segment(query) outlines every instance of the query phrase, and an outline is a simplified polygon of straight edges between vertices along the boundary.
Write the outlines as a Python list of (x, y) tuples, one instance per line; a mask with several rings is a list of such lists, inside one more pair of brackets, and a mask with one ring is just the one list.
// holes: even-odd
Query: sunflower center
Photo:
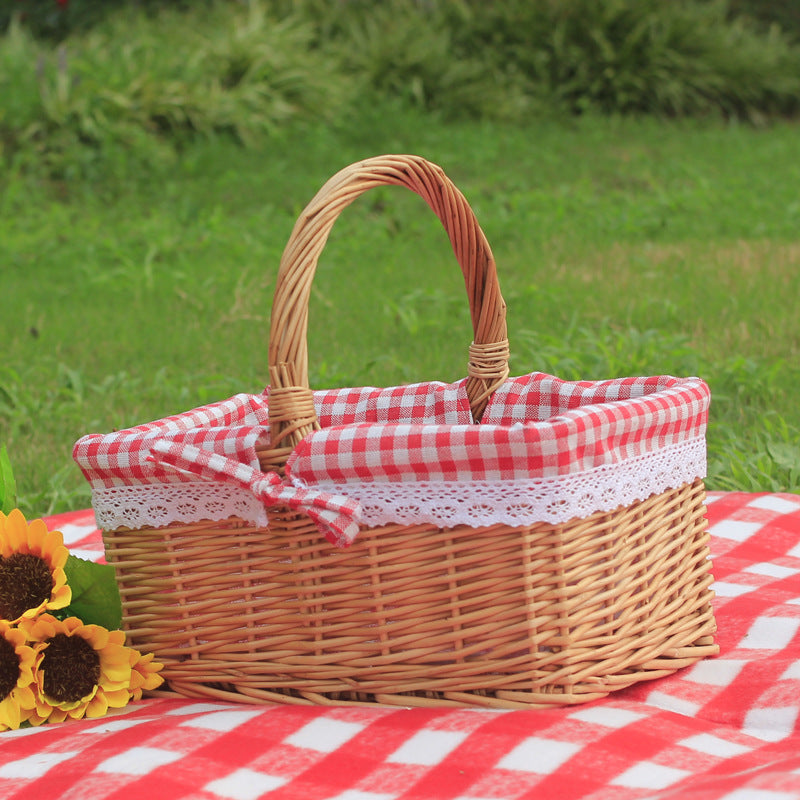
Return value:
[(35, 608), (50, 599), (53, 587), (53, 578), (49, 566), (45, 560), (38, 556), (26, 553), (14, 553), (8, 558), (0, 556), (0, 618), (7, 620), (16, 620), (28, 609)]
[(15, 687), (20, 674), (19, 659), (16, 653), (14, 646), (4, 638), (0, 637), (0, 702), (6, 699), (11, 692)]
[(78, 635), (70, 636), (59, 632), (49, 640), (41, 664), (44, 692), (50, 698), (58, 702), (76, 702), (90, 693), (100, 679), (100, 657), (87, 641)]

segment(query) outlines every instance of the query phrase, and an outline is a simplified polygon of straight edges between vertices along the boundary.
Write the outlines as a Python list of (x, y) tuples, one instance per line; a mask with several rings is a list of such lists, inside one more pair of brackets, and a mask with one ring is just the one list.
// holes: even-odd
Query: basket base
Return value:
[(654, 664), (652, 669), (644, 668), (625, 675), (616, 676), (605, 685), (599, 683), (576, 685), (566, 692), (567, 687), (549, 688), (539, 692), (529, 691), (500, 691), (390, 692), (373, 693), (353, 691), (321, 693), (286, 690), (251, 689), (238, 685), (183, 683), (179, 681), (169, 681), (167, 690), (151, 693), (158, 696), (221, 700), (235, 703), (262, 704), (352, 706), (433, 707), (463, 707), (512, 710), (551, 708), (566, 705), (575, 705), (601, 699), (614, 692), (644, 681), (665, 677), (694, 664), (706, 657), (717, 655), (720, 649), (709, 636), (684, 650), (692, 652), (680, 659), (658, 659), (660, 667)]

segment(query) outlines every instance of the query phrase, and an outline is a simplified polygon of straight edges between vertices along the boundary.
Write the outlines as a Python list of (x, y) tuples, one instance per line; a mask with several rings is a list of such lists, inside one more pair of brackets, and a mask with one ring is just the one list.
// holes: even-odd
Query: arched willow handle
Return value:
[(474, 421), (479, 421), (491, 394), (508, 377), (508, 349), (505, 306), (498, 283), (495, 262), (488, 243), (466, 199), (439, 167), (418, 156), (386, 155), (355, 163), (338, 172), (324, 185), (298, 218), (282, 257), (273, 303), (269, 346), (270, 394), (269, 405), (273, 462), (281, 449), (285, 454), (310, 431), (319, 427), (308, 382), (307, 329), (309, 295), (319, 256), (340, 213), (361, 194), (372, 188), (387, 185), (404, 186), (421, 196), (441, 221), (448, 235), (465, 280), (474, 334), (470, 355), (466, 388)]

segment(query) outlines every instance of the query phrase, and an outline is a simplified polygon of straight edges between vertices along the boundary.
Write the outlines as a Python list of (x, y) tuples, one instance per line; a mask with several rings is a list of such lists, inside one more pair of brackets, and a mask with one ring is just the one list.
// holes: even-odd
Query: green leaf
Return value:
[(789, 470), (800, 468), (800, 447), (789, 443), (781, 442), (767, 442), (767, 449), (770, 456), (777, 466)]
[(17, 506), (16, 490), (16, 484), (8, 455), (6, 446), (4, 444), (0, 449), (0, 509), (3, 513), (8, 514)]
[(97, 624), (114, 631), (120, 627), (122, 619), (121, 602), (114, 567), (108, 564), (100, 564), (81, 559), (69, 554), (65, 568), (67, 582), (72, 591), (72, 601), (65, 611), (67, 616), (77, 616), (86, 624)]

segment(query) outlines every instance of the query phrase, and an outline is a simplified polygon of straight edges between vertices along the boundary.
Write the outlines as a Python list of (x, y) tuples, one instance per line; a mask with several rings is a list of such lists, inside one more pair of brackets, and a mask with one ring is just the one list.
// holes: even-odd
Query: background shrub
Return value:
[(362, 107), (371, 104), (377, 99), (389, 97), (422, 110), (441, 112), (447, 118), (512, 117), (518, 114), (522, 93), (502, 70), (487, 69), (487, 54), (481, 50), (474, 52), (460, 46), (458, 21), (452, 20), (445, 11), (447, 4), (417, 3), (406, 0), (391, 0), (378, 4), (350, 0), (343, 10), (341, 4), (331, 4), (314, 15), (310, 7), (305, 10), (309, 17), (316, 17), (319, 46), (334, 53), (342, 71), (357, 89), (354, 96)]
[(15, 0), (15, 16), (5, 12), (6, 31), (0, 38), (0, 145), (4, 158), (27, 168), (41, 165), (52, 174), (95, 168), (114, 152), (149, 161), (166, 159), (190, 137), (226, 135), (250, 146), (282, 133), (290, 123), (322, 119), (338, 125), (360, 124), (382, 104), (411, 107), (447, 118), (502, 119), (523, 123), (544, 115), (593, 112), (677, 117), (710, 115), (759, 123), (800, 113), (800, 43), (768, 20), (792, 18), (791, 6), (772, 1), (770, 15), (754, 16), (752, 3), (717, 0), (508, 0), (497, 4), (474, 0), (313, 0), (177, 0), (169, 4), (143, 0), (111, 4), (93, 0)]
[[(6, 0), (0, 7), (0, 31), (6, 30), (10, 25), (12, 19), (16, 18), (36, 37), (55, 42), (61, 41), (68, 35), (87, 31), (121, 9), (131, 8), (153, 15), (166, 5), (163, 0), (86, 0)], [(213, 4), (213, 0), (168, 0), (169, 9), (187, 11), (193, 8), (208, 8)]]
[(647, 0), (540, 0), (536, 2), (510, 0), (501, 4), (485, 4), (469, 0), (467, 22), (458, 41), (462, 51), (485, 50), (493, 68), (519, 76), (530, 94), (548, 97), (574, 114), (593, 108), (609, 114), (639, 112), (676, 116), (716, 113), (758, 121), (771, 114), (795, 114), (800, 108), (800, 52), (777, 27), (763, 33), (744, 17), (731, 17), (726, 3)]
[(732, 17), (741, 16), (747, 16), (760, 23), (763, 28), (778, 26), (796, 42), (800, 42), (800, 5), (794, 0), (730, 0), (730, 12)]
[(318, 119), (334, 114), (344, 97), (344, 83), (330, 57), (310, 47), (313, 30), (294, 16), (275, 21), (260, 3), (241, 7), (218, 3), (190, 14), (169, 8), (153, 15), (130, 7), (110, 16), (83, 33), (73, 35), (54, 46), (36, 39), (19, 21), (13, 21), (0, 43), (0, 141), (7, 155), (42, 164), (57, 173), (84, 162), (77, 151), (96, 152), (122, 146), (149, 159), (169, 152), (168, 142), (178, 146), (186, 136), (228, 134), (248, 145), (278, 131), (285, 122), (306, 117)]

